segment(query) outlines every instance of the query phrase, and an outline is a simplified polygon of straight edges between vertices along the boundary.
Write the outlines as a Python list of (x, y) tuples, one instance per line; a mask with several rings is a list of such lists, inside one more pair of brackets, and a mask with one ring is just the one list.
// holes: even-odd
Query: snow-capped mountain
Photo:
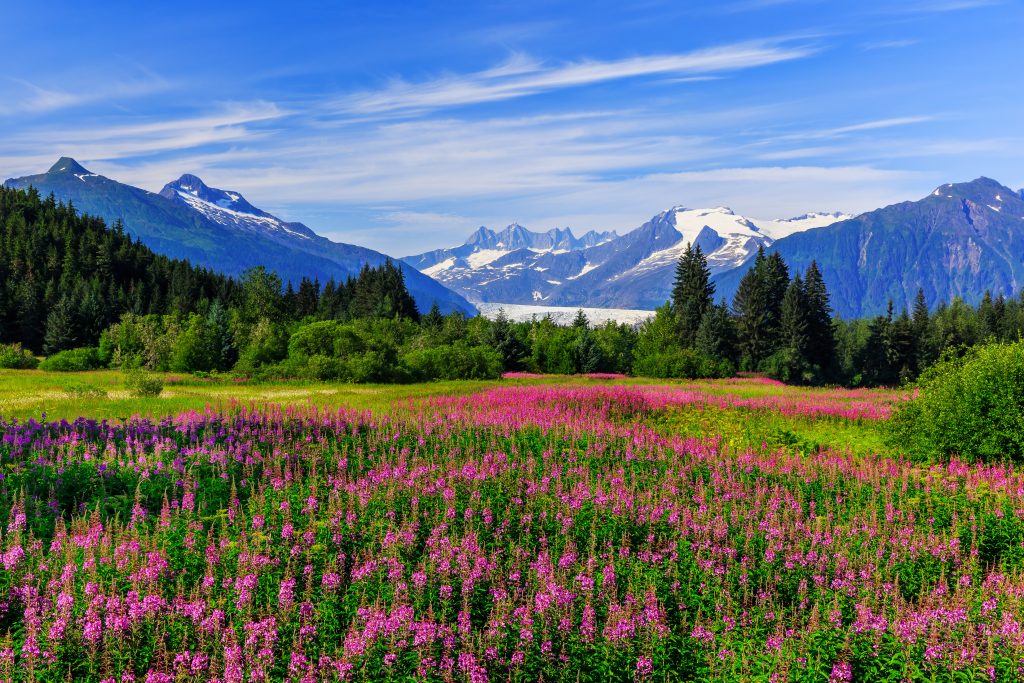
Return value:
[(532, 258), (549, 253), (562, 253), (579, 250), (605, 243), (618, 237), (614, 232), (599, 233), (593, 230), (577, 239), (569, 228), (556, 228), (543, 233), (533, 232), (518, 224), (514, 223), (497, 232), (484, 227), (479, 228), (460, 246), (448, 249), (439, 249), (403, 259), (423, 272), (431, 274), (454, 268), (480, 268), (516, 252), (521, 252), (523, 258)]
[[(63, 156), (45, 173), (6, 181), (5, 186), (24, 189), (32, 186), (44, 195), (52, 193), (59, 201), (72, 202), (79, 211), (103, 218), (109, 225), (119, 221), (124, 229), (156, 252), (174, 258), (188, 259), (194, 264), (230, 275), (239, 275), (250, 267), (262, 265), (274, 271), (284, 280), (297, 284), (303, 277), (318, 278), (322, 284), (333, 278), (339, 282), (356, 275), (364, 265), (379, 266), (389, 257), (371, 249), (328, 240), (301, 223), (286, 222), (253, 206), (239, 193), (209, 187), (194, 175), (185, 175), (164, 187), (158, 195), (90, 172), (73, 159)], [(412, 267), (404, 267), (407, 287), (424, 312), (436, 301), (443, 311), (460, 311), (471, 314), (476, 310), (465, 299)]]
[(642, 226), (626, 234), (589, 232), (577, 240), (567, 228), (537, 234), (515, 223), (499, 233), (482, 227), (462, 245), (405, 258), (406, 262), (477, 303), (493, 302), (555, 306), (586, 306), (624, 308), (652, 308), (667, 300), (677, 262), (687, 244), (699, 245), (706, 255), (712, 273), (724, 272), (742, 264), (761, 247), (769, 247), (776, 239), (849, 218), (841, 213), (813, 213), (786, 220), (756, 220), (738, 215), (728, 208), (690, 209), (678, 206), (658, 214)]
[(304, 240), (315, 240), (318, 235), (302, 223), (288, 223), (253, 206), (239, 193), (208, 187), (199, 177), (186, 173), (177, 180), (165, 185), (159, 195), (183, 204), (207, 218), (223, 225), (230, 225), (241, 230), (260, 234)]
[[(919, 288), (932, 306), (958, 297), (973, 305), (981, 301), (986, 291), (1013, 297), (1024, 288), (1024, 198), (1018, 192), (984, 176), (970, 182), (941, 185), (918, 201), (907, 201), (871, 211), (821, 229), (809, 230), (783, 237), (769, 247), (768, 252), (778, 252), (793, 271), (803, 271), (815, 260), (829, 289), (833, 311), (846, 318), (884, 314), (891, 300), (898, 310), (911, 307)], [(715, 276), (718, 293), (730, 299), (747, 269), (747, 264)]]

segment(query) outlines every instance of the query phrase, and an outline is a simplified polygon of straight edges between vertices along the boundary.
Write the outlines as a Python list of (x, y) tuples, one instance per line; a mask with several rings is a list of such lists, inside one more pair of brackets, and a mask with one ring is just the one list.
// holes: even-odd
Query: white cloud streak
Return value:
[(396, 81), (383, 89), (358, 93), (343, 98), (336, 103), (340, 112), (356, 115), (384, 114), (394, 112), (420, 112), (520, 98), (551, 91), (639, 77), (707, 75), (768, 65), (805, 58), (817, 52), (817, 48), (809, 46), (786, 46), (780, 43), (758, 41), (709, 48), (682, 54), (635, 57), (612, 61), (584, 61), (548, 67), (520, 55), (498, 67), (470, 74), (446, 76), (430, 81), (415, 83)]

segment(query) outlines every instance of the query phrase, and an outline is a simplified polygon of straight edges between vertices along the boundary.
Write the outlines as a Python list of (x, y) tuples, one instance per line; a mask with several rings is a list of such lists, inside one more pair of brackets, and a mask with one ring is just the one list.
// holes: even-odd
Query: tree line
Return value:
[[(924, 370), (944, 356), (963, 355), (970, 347), (990, 341), (1016, 342), (1024, 333), (1024, 292), (1018, 299), (986, 293), (978, 306), (970, 306), (959, 298), (930, 310), (923, 291), (918, 290), (912, 310), (896, 311), (890, 300), (886, 316), (845, 320), (832, 315), (828, 291), (817, 264), (813, 261), (804, 273), (793, 273), (778, 253), (766, 254), (761, 248), (738, 286), (730, 307), (725, 301), (714, 304), (715, 289), (701, 247), (688, 245), (677, 265), (671, 301), (658, 311), (652, 324), (666, 329), (666, 349), (679, 358), (693, 353), (707, 366), (710, 358), (737, 370), (764, 373), (788, 383), (807, 384), (835, 383), (850, 386), (894, 386), (915, 380)], [(676, 347), (671, 346), (670, 332), (672, 321), (676, 327)]]
[(43, 365), (57, 370), (113, 367), (201, 373), (230, 372), (253, 377), (295, 377), (373, 382), (494, 377), (507, 370), (565, 374), (600, 372), (688, 378), (731, 376), (738, 371), (761, 372), (790, 383), (834, 383), (854, 386), (895, 385), (912, 379), (942, 356), (990, 339), (1016, 340), (1024, 329), (1023, 300), (987, 295), (977, 308), (956, 300), (931, 312), (921, 292), (912, 310), (849, 321), (832, 316), (827, 288), (816, 264), (794, 274), (778, 254), (758, 252), (731, 302), (717, 301), (706, 258), (698, 246), (687, 246), (677, 265), (671, 299), (637, 327), (613, 322), (593, 326), (581, 312), (570, 325), (556, 325), (548, 316), (515, 323), (501, 312), (495, 320), (440, 312), (436, 305), (422, 315), (405, 285), (402, 269), (389, 261), (338, 282), (303, 279), (296, 287), (263, 268), (253, 268), (237, 280), (155, 254), (122, 230), (34, 191), (0, 189), (0, 339), (1, 367), (34, 367), (37, 353), (48, 356)]

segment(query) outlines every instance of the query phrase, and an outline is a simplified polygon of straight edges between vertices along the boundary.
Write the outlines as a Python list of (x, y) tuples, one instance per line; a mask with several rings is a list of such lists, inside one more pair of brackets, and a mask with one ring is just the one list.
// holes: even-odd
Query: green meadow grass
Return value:
[[(266, 404), (346, 408), (386, 414), (411, 400), (447, 395), (464, 395), (499, 386), (542, 384), (675, 384), (715, 394), (751, 398), (788, 394), (829, 395), (829, 390), (778, 386), (767, 384), (651, 380), (639, 378), (598, 380), (581, 377), (555, 376), (478, 381), (454, 381), (399, 385), (350, 384), (306, 381), (239, 382), (230, 377), (200, 378), (188, 375), (164, 374), (164, 389), (157, 397), (135, 397), (127, 390), (123, 373), (110, 370), (73, 373), (60, 373), (35, 370), (0, 370), (0, 418), (71, 419), (81, 416), (97, 419), (123, 420), (135, 416), (158, 418), (190, 410)], [(757, 447), (763, 444), (809, 453), (828, 447), (859, 453), (886, 451), (884, 425), (865, 421), (857, 423), (838, 418), (813, 418), (786, 416), (773, 412), (688, 406), (669, 410), (649, 419), (661, 431), (697, 437), (717, 434), (733, 446)]]

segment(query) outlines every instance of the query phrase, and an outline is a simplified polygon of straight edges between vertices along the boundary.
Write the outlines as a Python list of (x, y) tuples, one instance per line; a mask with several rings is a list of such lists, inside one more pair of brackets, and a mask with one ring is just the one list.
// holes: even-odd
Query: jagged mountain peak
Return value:
[(260, 216), (268, 215), (252, 205), (238, 192), (210, 187), (198, 176), (186, 173), (174, 181), (165, 185), (160, 194), (170, 199), (183, 195), (187, 195), (228, 210)]
[(964, 205), (964, 210), (969, 212), (983, 206), (993, 211), (1013, 216), (1024, 217), (1024, 202), (1021, 193), (987, 177), (981, 177), (969, 182), (942, 185), (935, 189), (926, 199), (935, 202), (954, 200)]
[(74, 159), (70, 157), (60, 157), (55, 164), (54, 163), (46, 173), (51, 174), (64, 173), (78, 175), (93, 175), (90, 171), (85, 168)]
[[(187, 174), (168, 184), (157, 194), (89, 172), (71, 157), (62, 157), (47, 173), (8, 179), (3, 186), (20, 189), (33, 187), (43, 195), (52, 194), (60, 201), (73, 204), (80, 212), (103, 218), (109, 225), (119, 221), (128, 233), (156, 251), (172, 258), (188, 259), (194, 264), (236, 277), (257, 264), (276, 272), (282, 279), (296, 284), (304, 277), (341, 281), (357, 274), (364, 265), (377, 266), (390, 258), (378, 252), (354, 245), (339, 243), (320, 236), (301, 223), (284, 221), (249, 204), (239, 193), (212, 188), (195, 175)], [(436, 301), (443, 311), (459, 310), (470, 314), (475, 310), (466, 300), (428, 277), (409, 268), (404, 270), (407, 285), (422, 310), (426, 310)]]

